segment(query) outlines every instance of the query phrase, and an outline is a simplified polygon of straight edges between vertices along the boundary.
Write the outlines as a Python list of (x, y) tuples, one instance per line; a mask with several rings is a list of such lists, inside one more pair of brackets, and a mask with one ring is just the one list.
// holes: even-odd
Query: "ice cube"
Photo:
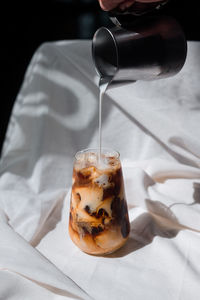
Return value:
[(102, 175), (98, 177), (93, 181), (95, 182), (100, 186), (106, 187), (110, 185), (109, 180), (109, 176), (106, 174), (102, 174)]

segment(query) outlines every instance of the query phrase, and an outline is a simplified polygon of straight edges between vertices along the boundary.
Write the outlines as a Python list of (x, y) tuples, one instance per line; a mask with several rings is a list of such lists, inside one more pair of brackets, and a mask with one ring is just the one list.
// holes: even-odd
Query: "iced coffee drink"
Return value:
[(125, 196), (123, 178), (121, 165), (118, 152), (108, 150), (102, 150), (100, 160), (98, 150), (82, 150), (76, 154), (73, 172), (73, 177), (71, 199), (69, 225), (69, 233), (73, 242), (83, 251), (90, 254), (99, 255), (110, 253), (123, 246), (127, 239), (130, 231), (130, 226)]

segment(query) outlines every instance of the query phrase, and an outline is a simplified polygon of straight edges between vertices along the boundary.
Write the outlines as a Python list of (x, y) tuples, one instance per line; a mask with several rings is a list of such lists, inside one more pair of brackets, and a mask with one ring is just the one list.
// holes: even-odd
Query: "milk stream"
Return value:
[(101, 164), (101, 160), (102, 146), (102, 103), (104, 95), (108, 86), (112, 79), (113, 78), (107, 77), (109, 78), (101, 78), (99, 84), (100, 91), (99, 94), (99, 134), (98, 139), (99, 137), (98, 145), (99, 153), (98, 157), (98, 161), (99, 165)]

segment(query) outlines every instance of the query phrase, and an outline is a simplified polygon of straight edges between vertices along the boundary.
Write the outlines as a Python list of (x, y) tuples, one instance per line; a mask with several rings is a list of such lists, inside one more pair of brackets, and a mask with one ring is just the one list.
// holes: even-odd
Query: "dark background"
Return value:
[[(0, 69), (1, 79), (0, 120), (0, 152), (13, 104), (18, 93), (23, 80), (24, 74), (32, 56), (39, 45), (47, 41), (51, 41), (73, 39), (91, 39), (97, 28), (111, 25), (107, 13), (102, 11), (99, 6), (98, 0), (44, 0), (10, 1), (8, 0), (4, 6), (0, 8), (1, 33), (1, 53), (0, 57), (1, 61), (1, 71)], [(167, 14), (174, 15), (181, 25), (185, 33), (187, 40), (200, 40), (200, 15), (196, 1), (182, 0), (171, 0), (173, 7), (169, 6), (166, 10)]]

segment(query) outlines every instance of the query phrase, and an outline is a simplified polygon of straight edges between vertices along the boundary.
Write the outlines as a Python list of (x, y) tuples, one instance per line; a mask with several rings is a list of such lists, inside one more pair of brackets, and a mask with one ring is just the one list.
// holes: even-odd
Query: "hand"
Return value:
[[(99, 0), (100, 5), (103, 10), (108, 11), (113, 9), (117, 7), (118, 7), (122, 10), (126, 10), (125, 9), (130, 7), (136, 0)], [(145, 3), (152, 2), (158, 2), (162, 0), (137, 0), (137, 2)]]

